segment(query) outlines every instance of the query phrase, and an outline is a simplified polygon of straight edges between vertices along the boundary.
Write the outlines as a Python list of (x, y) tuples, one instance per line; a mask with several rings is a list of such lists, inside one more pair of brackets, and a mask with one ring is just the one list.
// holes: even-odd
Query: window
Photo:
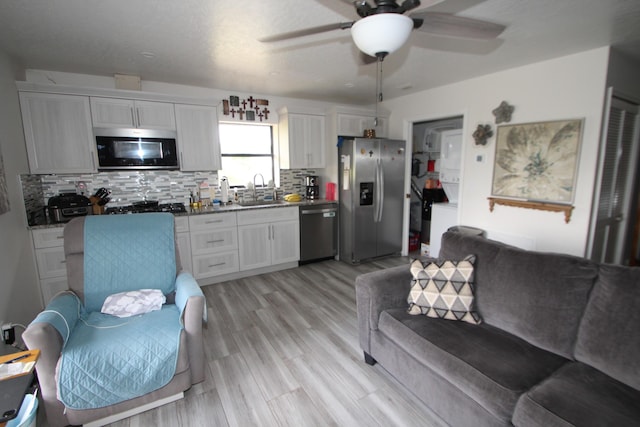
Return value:
[[(226, 176), (231, 187), (237, 187), (246, 186), (249, 182), (253, 183), (254, 177), (258, 173), (263, 175), (265, 186), (270, 180), (274, 180), (274, 161), (272, 127), (267, 125), (261, 125), (226, 123), (220, 123), (219, 131), (222, 161), (222, 169), (218, 173), (219, 178)], [(256, 183), (262, 184), (262, 180), (258, 177)]]

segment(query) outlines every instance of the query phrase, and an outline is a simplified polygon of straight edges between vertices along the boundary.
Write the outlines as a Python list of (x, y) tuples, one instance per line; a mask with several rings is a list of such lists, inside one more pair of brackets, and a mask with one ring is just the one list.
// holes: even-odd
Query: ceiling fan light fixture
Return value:
[(361, 19), (354, 23), (351, 29), (352, 38), (357, 47), (363, 52), (373, 57), (389, 54), (399, 49), (408, 39), (414, 24), (413, 20), (405, 15), (394, 13), (378, 13)]

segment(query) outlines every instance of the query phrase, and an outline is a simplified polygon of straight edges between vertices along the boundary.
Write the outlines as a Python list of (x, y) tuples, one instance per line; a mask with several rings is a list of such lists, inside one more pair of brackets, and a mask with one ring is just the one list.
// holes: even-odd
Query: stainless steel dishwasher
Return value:
[(326, 204), (309, 205), (300, 207), (300, 263), (304, 263), (317, 260), (331, 258), (337, 254), (337, 214), (338, 208), (337, 204), (326, 203)]

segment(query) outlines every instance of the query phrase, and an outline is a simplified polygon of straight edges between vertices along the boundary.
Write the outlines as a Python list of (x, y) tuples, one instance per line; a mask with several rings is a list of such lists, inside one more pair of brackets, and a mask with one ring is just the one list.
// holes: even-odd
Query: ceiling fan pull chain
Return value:
[(382, 64), (384, 56), (380, 55), (382, 56), (378, 56), (377, 64), (376, 83), (376, 99), (375, 110), (374, 127), (378, 127), (378, 104), (383, 101), (382, 84), (383, 72), (382, 68)]

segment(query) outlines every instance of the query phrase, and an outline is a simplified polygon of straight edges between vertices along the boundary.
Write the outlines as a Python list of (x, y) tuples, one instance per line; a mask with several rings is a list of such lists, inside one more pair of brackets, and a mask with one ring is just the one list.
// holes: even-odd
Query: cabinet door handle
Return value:
[(213, 220), (205, 221), (205, 224), (220, 223), (224, 221), (220, 219), (216, 220)]
[(226, 262), (221, 262), (223, 263), (212, 264), (208, 265), (208, 268), (217, 267), (226, 265)]
[(206, 242), (206, 243), (210, 244), (223, 242), (226, 240), (222, 239), (217, 239), (219, 240), (210, 240)]
[(138, 108), (136, 108), (137, 122), (136, 128), (137, 127), (141, 127), (142, 125), (141, 126), (140, 115), (140, 109)]

